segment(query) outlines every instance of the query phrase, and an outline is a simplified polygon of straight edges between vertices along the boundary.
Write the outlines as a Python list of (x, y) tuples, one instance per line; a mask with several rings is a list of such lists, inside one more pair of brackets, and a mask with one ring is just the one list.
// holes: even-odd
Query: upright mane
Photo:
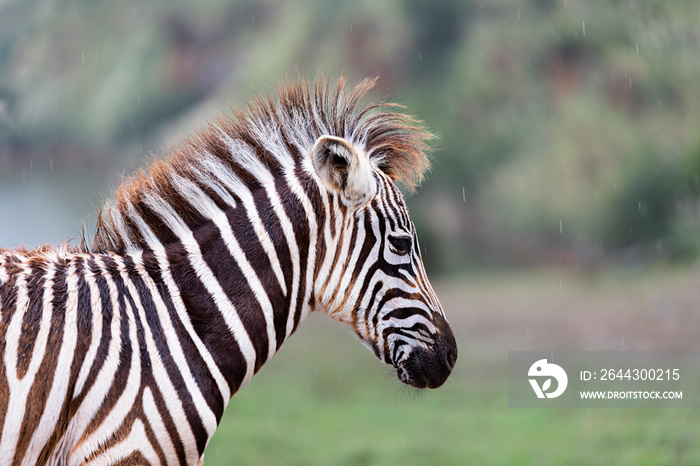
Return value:
[(335, 85), (331, 85), (329, 79), (318, 76), (313, 83), (299, 78), (280, 85), (276, 96), (254, 94), (244, 109), (233, 109), (233, 116), (221, 116), (191, 137), (174, 146), (169, 157), (153, 163), (120, 185), (111, 201), (106, 204), (98, 215), (97, 228), (91, 251), (123, 253), (131, 243), (138, 244), (143, 242), (136, 233), (137, 227), (129, 222), (129, 206), (135, 206), (143, 215), (143, 195), (152, 195), (173, 201), (183, 218), (195, 218), (200, 214), (188, 202), (177, 202), (179, 195), (175, 187), (178, 177), (193, 178), (187, 175), (202, 168), (200, 163), (203, 153), (214, 157), (247, 184), (252, 183), (253, 165), (263, 164), (273, 173), (279, 172), (279, 168), (291, 162), (297, 165), (321, 135), (328, 135), (344, 138), (366, 153), (373, 165), (411, 191), (420, 183), (429, 165), (427, 142), (433, 137), (423, 126), (421, 122), (408, 115), (395, 111), (403, 106), (367, 98), (378, 78), (366, 78), (348, 92), (342, 76)]

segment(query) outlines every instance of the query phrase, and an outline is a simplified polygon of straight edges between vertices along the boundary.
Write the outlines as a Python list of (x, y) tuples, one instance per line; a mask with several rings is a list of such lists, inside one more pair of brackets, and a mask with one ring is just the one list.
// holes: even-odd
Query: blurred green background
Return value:
[(283, 1), (176, 1), (0, 0), (0, 245), (10, 247), (79, 238), (82, 221), (92, 233), (96, 210), (122, 178), (143, 165), (148, 157), (166, 156), (165, 144), (191, 132), (231, 106), (241, 105), (253, 90), (272, 90), (284, 77), (346, 74), (352, 82), (379, 74), (381, 92), (423, 120), (438, 135), (432, 173), (408, 202), (422, 242), (426, 265), (456, 331), (461, 353), (453, 378), (442, 389), (419, 395), (401, 388), (378, 362), (339, 327), (316, 315), (232, 402), (221, 428), (209, 446), (206, 464), (700, 464), (690, 411), (674, 410), (509, 410), (504, 366), (508, 350), (696, 349), (693, 328), (700, 328), (699, 277), (694, 265), (700, 248), (700, 3), (693, 0), (656, 1), (512, 0), (480, 1), (437, 0)]

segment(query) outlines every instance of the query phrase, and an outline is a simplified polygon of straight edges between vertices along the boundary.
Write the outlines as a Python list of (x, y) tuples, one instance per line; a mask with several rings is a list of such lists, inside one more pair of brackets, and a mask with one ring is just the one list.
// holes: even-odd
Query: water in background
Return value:
[(11, 179), (0, 177), (0, 248), (12, 248), (20, 246), (33, 247), (47, 243), (56, 245), (71, 239), (71, 244), (79, 244), (81, 233), (81, 222), (85, 222), (89, 235), (93, 235), (97, 208), (109, 193), (103, 177), (84, 175), (72, 175), (45, 173), (33, 173)]

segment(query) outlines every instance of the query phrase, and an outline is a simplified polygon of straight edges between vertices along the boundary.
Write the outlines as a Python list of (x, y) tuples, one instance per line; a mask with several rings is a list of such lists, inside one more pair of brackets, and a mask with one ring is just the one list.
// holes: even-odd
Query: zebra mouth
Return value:
[(453, 368), (456, 357), (442, 357), (434, 352), (428, 350), (424, 348), (414, 348), (407, 358), (396, 366), (396, 373), (399, 380), (406, 384), (420, 389), (429, 388), (438, 388), (447, 380)]
[(427, 347), (421, 346), (413, 347), (405, 358), (395, 364), (397, 377), (404, 383), (420, 389), (440, 387), (447, 379), (456, 363), (458, 351), (454, 335), (446, 321), (442, 319), (437, 322), (439, 332), (433, 344)]

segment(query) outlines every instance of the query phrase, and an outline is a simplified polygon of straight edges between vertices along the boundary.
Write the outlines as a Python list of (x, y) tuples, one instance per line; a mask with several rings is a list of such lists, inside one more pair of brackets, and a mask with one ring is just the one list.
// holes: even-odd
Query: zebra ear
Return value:
[(368, 157), (363, 152), (359, 151), (348, 141), (342, 138), (324, 135), (320, 137), (313, 146), (312, 153), (313, 166), (325, 186), (331, 191), (338, 192), (347, 203), (357, 205), (362, 204), (376, 195), (376, 183)]

